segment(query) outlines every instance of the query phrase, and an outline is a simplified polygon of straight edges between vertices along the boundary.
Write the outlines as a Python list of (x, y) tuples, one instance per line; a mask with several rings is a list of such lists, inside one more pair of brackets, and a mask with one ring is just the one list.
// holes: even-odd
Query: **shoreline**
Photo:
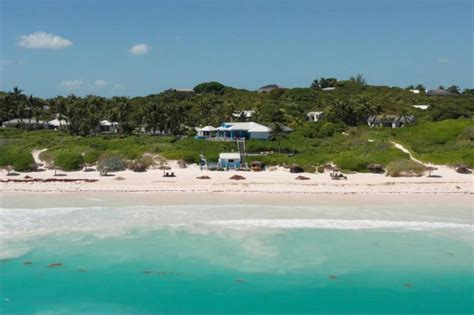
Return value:
[[(288, 169), (280, 167), (275, 170), (258, 172), (226, 171), (221, 172), (217, 171), (202, 170), (196, 165), (189, 165), (185, 168), (180, 168), (176, 161), (169, 161), (170, 171), (177, 177), (163, 177), (164, 171), (156, 169), (151, 169), (145, 172), (133, 172), (129, 170), (114, 173), (109, 176), (102, 176), (96, 171), (84, 171), (60, 172), (59, 176), (55, 176), (52, 170), (22, 173), (15, 176), (7, 176), (5, 172), (0, 173), (0, 193), (82, 193), (86, 192), (105, 193), (160, 193), (169, 194), (173, 193), (192, 194), (249, 194), (310, 196), (331, 195), (398, 195), (402, 194), (411, 195), (446, 195), (457, 196), (474, 194), (474, 175), (459, 174), (449, 167), (439, 165), (434, 177), (421, 176), (417, 177), (388, 177), (383, 174), (359, 173), (347, 174), (348, 180), (333, 180), (326, 171), (322, 174), (310, 173), (290, 173)], [(234, 175), (243, 176), (244, 180), (233, 180), (229, 178)], [(296, 180), (303, 175), (306, 180)], [(210, 179), (198, 179), (203, 176)]]

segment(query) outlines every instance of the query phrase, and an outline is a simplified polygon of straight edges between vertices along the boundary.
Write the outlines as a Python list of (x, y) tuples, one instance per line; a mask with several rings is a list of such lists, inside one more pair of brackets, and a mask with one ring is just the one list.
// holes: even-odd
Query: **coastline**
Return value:
[[(279, 194), (304, 196), (317, 195), (375, 195), (401, 194), (418, 195), (422, 194), (439, 195), (472, 195), (474, 191), (474, 175), (459, 174), (445, 166), (440, 166), (434, 174), (440, 177), (400, 177), (394, 178), (379, 174), (356, 173), (347, 175), (348, 180), (332, 180), (328, 173), (319, 174), (309, 173), (292, 174), (287, 169), (279, 168), (274, 171), (252, 172), (227, 171), (223, 172), (211, 171), (201, 171), (197, 165), (190, 165), (186, 168), (182, 169), (173, 164), (172, 171), (177, 177), (163, 177), (163, 170), (151, 170), (141, 173), (136, 173), (128, 170), (115, 173), (111, 176), (100, 176), (98, 172), (86, 172), (82, 171), (68, 172), (60, 172), (61, 176), (55, 176), (52, 170), (23, 173), (17, 176), (6, 176), (6, 172), (0, 174), (0, 193), (16, 192), (25, 193), (81, 193), (86, 192), (147, 193), (220, 193), (257, 194), (279, 195)], [(30, 179), (41, 180), (55, 180), (58, 182), (26, 182), (25, 176)], [(246, 178), (243, 180), (231, 180), (230, 177), (237, 174)], [(298, 175), (305, 176), (309, 180), (295, 180)], [(24, 180), (25, 182), (4, 182), (8, 180)], [(200, 176), (209, 176), (211, 179), (196, 179)], [(70, 182), (61, 182), (66, 179)], [(81, 180), (76, 182), (69, 180)]]

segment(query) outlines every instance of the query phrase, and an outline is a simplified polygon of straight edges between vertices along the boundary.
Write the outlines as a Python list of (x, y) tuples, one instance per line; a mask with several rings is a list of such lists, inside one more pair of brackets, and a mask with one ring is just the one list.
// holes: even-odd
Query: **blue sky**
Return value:
[(343, 79), (361, 72), (370, 84), (400, 86), (422, 83), (428, 87), (456, 84), (464, 88), (473, 88), (473, 0), (393, 0), (279, 1), (275, 0), (235, 1), (227, 0), (211, 1), (79, 0), (34, 1), (12, 0), (0, 0), (0, 90), (10, 90), (15, 86), (21, 87), (26, 93), (46, 97), (74, 93), (80, 95), (89, 94), (138, 96), (157, 92), (170, 88), (191, 88), (202, 81), (218, 81), (238, 88), (255, 89), (265, 84), (276, 83), (287, 87), (308, 86), (314, 78), (331, 76)]

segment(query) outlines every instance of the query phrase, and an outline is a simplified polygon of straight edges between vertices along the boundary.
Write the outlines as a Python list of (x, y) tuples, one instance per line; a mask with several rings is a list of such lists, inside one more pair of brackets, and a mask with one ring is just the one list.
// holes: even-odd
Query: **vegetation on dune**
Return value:
[(84, 160), (83, 156), (79, 153), (72, 151), (67, 151), (63, 150), (56, 153), (53, 160), (54, 164), (55, 167), (61, 169), (65, 171), (73, 171), (80, 170), (83, 166)]
[(13, 168), (16, 171), (22, 172), (23, 171), (30, 171), (36, 169), (36, 165), (33, 158), (31, 151), (21, 146), (11, 145), (0, 145), (0, 167), (4, 168), (9, 167)]
[[(40, 157), (66, 170), (77, 169), (83, 164), (92, 164), (103, 160), (103, 156), (114, 156), (136, 170), (150, 167), (154, 163), (143, 157), (148, 154), (192, 163), (198, 162), (201, 153), (210, 161), (216, 161), (220, 152), (237, 151), (236, 143), (194, 140), (194, 127), (209, 125), (217, 126), (223, 122), (243, 119), (232, 114), (244, 110), (255, 110), (253, 121), (273, 127), (272, 141), (247, 140), (246, 146), (249, 153), (266, 153), (257, 157), (268, 165), (285, 164), (299, 164), (307, 170), (322, 170), (320, 166), (332, 161), (342, 169), (365, 172), (370, 162), (387, 166), (392, 162), (409, 158), (406, 154), (393, 147), (392, 141), (403, 144), (419, 159), (425, 162), (474, 166), (474, 94), (473, 90), (460, 91), (455, 85), (448, 89), (456, 96), (444, 97), (428, 97), (420, 85), (403, 88), (368, 85), (362, 75), (341, 81), (334, 78), (318, 78), (307, 88), (277, 89), (267, 93), (237, 89), (215, 82), (208, 82), (197, 85), (192, 91), (168, 90), (158, 94), (132, 98), (120, 97), (106, 98), (95, 96), (78, 97), (74, 95), (44, 99), (26, 95), (18, 88), (0, 95), (0, 122), (19, 117), (23, 120), (50, 120), (54, 118), (67, 121), (68, 127), (63, 130), (25, 131), (7, 128), (0, 130), (0, 166), (13, 165), (17, 171), (34, 168), (31, 150), (48, 148)], [(416, 116), (417, 124), (397, 129), (370, 128), (366, 126), (367, 116), (377, 114), (412, 114)], [(102, 135), (97, 125), (104, 119), (117, 122), (117, 134)], [(318, 122), (305, 122), (305, 115), (310, 111), (324, 111), (323, 119)], [(290, 135), (279, 131), (284, 125), (295, 129)], [(427, 111), (414, 108), (414, 104), (430, 104)], [(410, 93), (409, 88), (420, 89), (420, 94)]]
[(391, 162), (387, 165), (386, 172), (387, 176), (393, 177), (408, 176), (421, 176), (424, 172), (426, 168), (425, 166), (412, 160), (402, 159), (404, 160), (396, 160)]

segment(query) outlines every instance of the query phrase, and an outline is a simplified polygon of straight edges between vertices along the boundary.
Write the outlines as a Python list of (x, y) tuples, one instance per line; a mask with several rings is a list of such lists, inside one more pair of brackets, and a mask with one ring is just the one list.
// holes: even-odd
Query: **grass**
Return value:
[[(396, 129), (373, 129), (363, 126), (346, 129), (347, 134), (341, 134), (339, 126), (309, 126), (310, 122), (298, 128), (292, 133), (278, 141), (267, 141), (251, 140), (246, 143), (248, 152), (255, 153), (273, 150), (273, 154), (248, 158), (248, 162), (259, 159), (268, 165), (299, 164), (308, 170), (331, 161), (344, 170), (366, 172), (368, 163), (381, 164), (385, 166), (394, 161), (408, 159), (408, 155), (395, 148), (390, 141), (394, 141), (403, 144), (412, 152), (415, 157), (425, 162), (432, 162), (438, 164), (465, 164), (474, 167), (474, 120), (460, 119), (435, 122), (426, 122), (413, 126)], [(219, 152), (237, 151), (236, 143), (196, 140), (192, 137), (180, 139), (172, 137), (132, 136), (124, 137), (110, 136), (78, 137), (52, 131), (32, 131), (28, 132), (12, 129), (0, 129), (0, 152), (10, 152), (3, 155), (9, 157), (15, 156), (11, 152), (20, 152), (23, 160), (30, 161), (24, 155), (34, 149), (48, 149), (42, 156), (54, 161), (65, 155), (82, 155), (86, 163), (94, 163), (103, 155), (116, 155), (125, 160), (136, 160), (142, 158), (145, 153), (158, 154), (167, 159), (184, 160), (190, 163), (198, 163), (201, 152), (210, 161), (217, 161)], [(0, 166), (11, 165), (12, 160), (0, 156)]]

